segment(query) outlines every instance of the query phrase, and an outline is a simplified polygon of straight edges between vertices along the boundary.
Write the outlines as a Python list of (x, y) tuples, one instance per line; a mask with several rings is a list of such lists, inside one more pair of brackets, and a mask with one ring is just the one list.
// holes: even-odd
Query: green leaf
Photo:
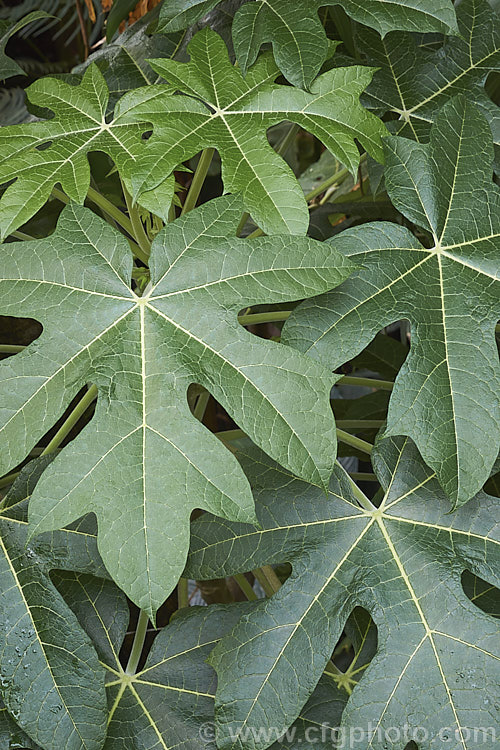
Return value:
[(121, 22), (127, 18), (129, 14), (135, 7), (137, 3), (133, 0), (113, 0), (113, 4), (106, 20), (106, 38), (108, 42), (112, 39)]
[(34, 743), (15, 723), (9, 714), (3, 703), (0, 700), (0, 746), (1, 750), (11, 750), (11, 748), (23, 748), (23, 750), (40, 750), (39, 746)]
[[(269, 54), (262, 55), (245, 78), (230, 62), (226, 45), (216, 33), (207, 28), (197, 33), (188, 46), (192, 61), (184, 63), (163, 59), (150, 60), (151, 67), (169, 83), (170, 87), (155, 87), (130, 93), (122, 99), (121, 105), (133, 111), (134, 117), (155, 123), (153, 133), (131, 175), (135, 199), (146, 190), (154, 189), (181, 163), (206, 147), (217, 147), (221, 156), (224, 185), (227, 192), (241, 192), (245, 206), (265, 233), (305, 234), (309, 221), (309, 213), (301, 190), (290, 168), (269, 144), (266, 134), (268, 128), (284, 120), (293, 121), (317, 136), (334, 155), (355, 174), (359, 163), (359, 152), (355, 137), (376, 158), (382, 159), (381, 136), (387, 133), (384, 124), (360, 105), (359, 97), (372, 78), (373, 70), (358, 66), (329, 70), (314, 82), (309, 93), (294, 88), (273, 83), (279, 72)], [(188, 95), (171, 95), (174, 89)]]
[[(105, 674), (90, 640), (80, 627), (74, 615), (56, 590), (48, 574), (54, 569), (83, 571), (107, 575), (98, 555), (95, 536), (68, 530), (42, 535), (27, 545), (28, 527), (25, 519), (26, 501), (46, 464), (45, 460), (30, 463), (24, 468), (4, 501), (4, 506), (0, 512), (0, 610), (3, 614), (0, 629), (1, 672), (0, 691), (5, 705), (13, 719), (33, 740), (44, 748), (64, 748), (68, 750), (100, 750), (106, 731), (106, 699), (104, 687)], [(22, 732), (4, 717), (0, 719), (0, 738), (5, 734), (10, 748), (10, 741), (23, 742)]]
[(283, 329), (282, 339), (335, 369), (359, 353), (382, 327), (403, 318), (411, 320), (411, 350), (396, 380), (389, 407), (387, 435), (409, 435), (416, 442), (425, 461), (436, 471), (440, 482), (454, 504), (463, 504), (482, 487), (498, 454), (500, 430), (499, 369), (494, 327), (500, 315), (499, 271), (500, 225), (500, 191), (491, 179), (492, 141), (488, 123), (473, 105), (458, 97), (447, 104), (434, 125), (428, 146), (395, 136), (386, 140), (386, 179), (388, 192), (396, 208), (432, 235), (431, 247), (423, 247), (405, 227), (383, 222), (367, 224), (344, 232), (329, 243), (364, 267), (339, 289), (297, 308)]
[(45, 471), (30, 501), (31, 534), (60, 528), (92, 510), (99, 521), (99, 548), (109, 572), (132, 599), (152, 615), (174, 587), (182, 571), (188, 545), (190, 511), (199, 508), (249, 523), (254, 517), (253, 500), (246, 478), (229, 450), (193, 417), (187, 403), (187, 387), (194, 382), (206, 387), (253, 440), (296, 474), (325, 485), (331, 472), (336, 444), (334, 423), (329, 404), (329, 391), (336, 378), (320, 364), (288, 347), (253, 336), (237, 322), (240, 309), (262, 302), (285, 302), (316, 294), (341, 282), (355, 266), (325, 244), (306, 238), (276, 237), (244, 240), (234, 237), (243, 210), (240, 199), (229, 196), (214, 200), (164, 228), (154, 239), (150, 261), (152, 288), (140, 299), (130, 288), (132, 258), (126, 239), (85, 207), (67, 206), (53, 235), (45, 240), (4, 244), (0, 280), (0, 313), (40, 319), (44, 333), (24, 351), (0, 364), (2, 472), (18, 464), (53, 424), (85, 383), (95, 383), (99, 393), (94, 419)]
[[(184, 750), (216, 750), (213, 726), (216, 676), (206, 659), (216, 643), (235, 626), (241, 616), (252, 609), (252, 604), (218, 605), (207, 607), (185, 608), (157, 636), (143, 668), (135, 675), (126, 675), (118, 657), (127, 628), (128, 609), (125, 597), (112, 583), (85, 575), (57, 574), (57, 586), (95, 644), (101, 659), (108, 672), (107, 682), (108, 702), (110, 708), (107, 737), (104, 750), (151, 750), (180, 747)], [(294, 750), (301, 744), (308, 726), (313, 729), (321, 720), (333, 727), (338, 725), (347, 696), (337, 688), (331, 677), (324, 675), (293, 729), (291, 742), (280, 742), (276, 749), (283, 747)]]
[(380, 750), (387, 747), (386, 730), (407, 726), (410, 740), (415, 729), (428, 731), (428, 747), (440, 745), (439, 731), (449, 726), (450, 750), (476, 749), (473, 728), (496, 726), (495, 705), (500, 698), (498, 679), (498, 622), (472, 604), (462, 588), (461, 578), (464, 568), (497, 585), (499, 564), (498, 500), (481, 493), (465, 507), (450, 515), (446, 496), (408, 437), (382, 440), (373, 454), (374, 468), (386, 493), (378, 509), (365, 500), (366, 510), (357, 505), (350, 481), (341, 467), (335, 469), (327, 498), (321, 489), (297, 479), (250, 446), (241, 445), (238, 454), (253, 487), (260, 528), (225, 522), (207, 515), (192, 524), (192, 544), (186, 575), (203, 579), (239, 573), (264, 565), (290, 561), (293, 573), (273, 597), (256, 605), (216, 647), (209, 658), (219, 677), (216, 701), (217, 738), (219, 748), (266, 748), (266, 742), (252, 737), (251, 728), (271, 725), (283, 730), (291, 724), (315, 687), (351, 611), (359, 605), (372, 615), (378, 630), (378, 651), (349, 699), (341, 722), (347, 737), (351, 731), (364, 731), (362, 747)]
[(23, 69), (10, 57), (5, 52), (6, 45), (10, 38), (20, 30), (27, 25), (42, 18), (49, 18), (50, 16), (45, 12), (40, 10), (38, 11), (33, 11), (14, 23), (5, 20), (0, 21), (0, 80), (4, 80), (13, 76), (22, 75), (26, 75)]
[(0, 183), (15, 180), (4, 193), (0, 201), (0, 236), (4, 238), (34, 215), (47, 201), (54, 186), (60, 184), (69, 197), (80, 204), (84, 202), (90, 183), (90, 170), (86, 155), (93, 150), (108, 153), (120, 171), (124, 170), (126, 164), (132, 162), (141, 145), (142, 134), (146, 126), (134, 120), (133, 113), (121, 107), (120, 112), (111, 122), (105, 121), (109, 92), (101, 72), (93, 64), (86, 71), (80, 84), (76, 87), (59, 80), (47, 78), (39, 79), (27, 89), (28, 97), (33, 104), (53, 110), (54, 118), (43, 121), (0, 128), (0, 147), (2, 154), (0, 169)]
[(394, 32), (382, 40), (372, 31), (365, 29), (360, 34), (359, 46), (368, 61), (379, 68), (363, 100), (381, 114), (391, 112), (398, 116), (398, 134), (423, 142), (428, 141), (431, 126), (442, 106), (451, 98), (459, 94), (465, 95), (468, 100), (477, 104), (490, 123), (496, 145), (500, 144), (500, 109), (490, 100), (483, 87), (490, 70), (500, 70), (500, 17), (490, 6), (487, 0), (464, 0), (457, 5), (457, 17), (460, 36), (446, 38), (441, 48), (433, 52), (418, 46), (411, 34)]
[[(328, 41), (318, 13), (320, 7), (340, 4), (352, 18), (376, 29), (384, 36), (391, 30), (456, 32), (456, 19), (452, 3), (446, 0), (438, 5), (432, 0), (307, 0), (306, 8), (303, 0), (255, 0), (243, 4), (236, 14), (233, 25), (233, 42), (238, 62), (244, 74), (255, 61), (263, 44), (271, 41), (277, 64), (292, 84), (308, 88), (320, 69), (328, 54)], [(166, 32), (182, 29), (198, 20), (218, 4), (219, 0), (166, 0), (162, 6), (159, 29)]]
[(110, 92), (110, 100), (107, 107), (114, 106), (118, 98), (129, 91), (156, 82), (158, 77), (146, 60), (151, 57), (169, 57), (174, 55), (179, 49), (183, 34), (177, 33), (169, 35), (163, 34), (151, 34), (149, 26), (159, 12), (159, 5), (153, 10), (120, 33), (113, 42), (104, 44), (91, 54), (87, 60), (72, 69), (72, 74), (82, 74), (92, 64), (96, 64), (104, 77)]

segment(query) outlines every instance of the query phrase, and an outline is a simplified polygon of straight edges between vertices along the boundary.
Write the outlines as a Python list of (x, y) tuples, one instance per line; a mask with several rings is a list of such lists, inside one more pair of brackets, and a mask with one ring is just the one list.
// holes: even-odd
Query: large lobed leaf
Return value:
[(120, 171), (124, 173), (127, 163), (132, 163), (141, 146), (141, 141), (146, 125), (135, 120), (132, 112), (122, 109), (112, 121), (107, 118), (109, 91), (103, 76), (95, 64), (86, 70), (81, 82), (76, 87), (60, 80), (44, 78), (38, 80), (27, 89), (29, 100), (35, 105), (49, 109), (55, 114), (52, 119), (0, 128), (0, 149), (3, 157), (0, 166), (0, 183), (11, 182), (0, 199), (0, 238), (4, 238), (34, 215), (47, 201), (55, 185), (59, 184), (72, 200), (82, 204), (90, 186), (90, 169), (87, 156), (90, 151), (103, 151), (111, 157)]
[(487, 0), (464, 0), (457, 5), (457, 18), (460, 35), (446, 38), (441, 48), (435, 51), (430, 51), (417, 45), (411, 34), (398, 32), (392, 33), (382, 40), (372, 31), (365, 29), (360, 33), (359, 46), (369, 63), (380, 68), (364, 97), (365, 103), (382, 114), (391, 112), (398, 116), (397, 134), (423, 142), (428, 140), (431, 126), (442, 106), (452, 97), (461, 94), (477, 104), (490, 123), (495, 144), (500, 145), (500, 108), (490, 100), (483, 87), (489, 72), (500, 69), (500, 16), (491, 7)]
[[(452, 3), (448, 0), (437, 3), (433, 0), (306, 0), (249, 0), (236, 13), (233, 25), (233, 41), (238, 62), (245, 74), (255, 60), (263, 43), (271, 41), (278, 65), (290, 82), (297, 86), (308, 87), (318, 73), (328, 54), (328, 40), (318, 14), (320, 7), (339, 5), (355, 20), (377, 29), (383, 36), (391, 30), (456, 32), (456, 20)], [(166, 32), (180, 30), (195, 22), (218, 4), (221, 0), (165, 0), (162, 6), (159, 29)]]
[(284, 327), (283, 340), (336, 369), (361, 351), (381, 328), (404, 317), (411, 321), (411, 350), (396, 380), (389, 407), (387, 434), (411, 436), (426, 461), (434, 470), (454, 505), (464, 503), (482, 487), (500, 450), (500, 373), (494, 326), (500, 316), (500, 191), (492, 181), (492, 137), (487, 121), (472, 104), (459, 97), (446, 104), (432, 129), (428, 146), (399, 137), (386, 138), (386, 185), (393, 204), (410, 220), (433, 235), (428, 247), (423, 247), (405, 227), (384, 222), (370, 223), (344, 232), (330, 244), (364, 267), (340, 288), (299, 307)]
[[(184, 750), (216, 750), (214, 727), (214, 701), (217, 676), (206, 660), (215, 644), (234, 627), (241, 616), (253, 608), (250, 604), (220, 605), (184, 609), (157, 636), (142, 669), (133, 675), (125, 672), (118, 657), (128, 624), (128, 609), (125, 597), (111, 582), (84, 575), (61, 574), (56, 579), (57, 585), (95, 645), (107, 674), (107, 687), (109, 709), (107, 734), (104, 750), (151, 750), (173, 748)], [(275, 750), (284, 747), (290, 750), (299, 750), (307, 728), (312, 735), (319, 720), (327, 718), (329, 726), (337, 728), (347, 696), (338, 689), (331, 676), (325, 675), (321, 679), (317, 689), (302, 712), (291, 734), (291, 742), (279, 742)]]
[(99, 548), (109, 572), (130, 597), (152, 615), (176, 584), (185, 562), (191, 509), (200, 508), (249, 523), (254, 517), (253, 500), (246, 478), (229, 450), (190, 414), (186, 393), (191, 382), (205, 386), (237, 422), (265, 450), (297, 474), (325, 485), (332, 470), (336, 441), (328, 394), (335, 379), (324, 367), (292, 349), (251, 335), (236, 320), (241, 308), (263, 302), (284, 302), (313, 295), (339, 284), (353, 270), (353, 264), (329, 246), (307, 238), (278, 237), (243, 240), (234, 236), (243, 210), (239, 199), (229, 196), (214, 200), (164, 228), (154, 240), (150, 261), (152, 288), (140, 299), (130, 288), (132, 257), (125, 238), (85, 207), (67, 206), (53, 235), (44, 240), (5, 244), (0, 275), (0, 312), (7, 315), (34, 317), (44, 325), (43, 334), (23, 352), (0, 364), (0, 434), (2, 439), (1, 472), (19, 463), (54, 423), (83, 385), (94, 382), (99, 392), (95, 418), (55, 460), (40, 479), (30, 504), (31, 535), (62, 527), (93, 510), (99, 521)]
[[(273, 597), (256, 605), (216, 647), (209, 659), (219, 675), (216, 702), (217, 739), (219, 748), (264, 748), (269, 744), (254, 731), (259, 727), (273, 726), (283, 731), (293, 722), (321, 676), (350, 612), (358, 605), (369, 611), (378, 629), (378, 651), (350, 697), (342, 718), (343, 736), (356, 737), (362, 750), (384, 750), (394, 742), (394, 727), (400, 728), (398, 750), (413, 738), (423, 750), (445, 746), (451, 750), (490, 749), (500, 691), (497, 678), (500, 658), (497, 620), (477, 608), (464, 593), (461, 580), (465, 569), (498, 586), (500, 551), (497, 499), (481, 493), (452, 515), (446, 497), (409, 438), (389, 438), (381, 441), (373, 455), (374, 468), (385, 491), (380, 506), (358, 505), (350, 481), (340, 466), (334, 473), (327, 498), (321, 488), (299, 480), (244, 442), (237, 453), (254, 489), (260, 528), (231, 523), (207, 515), (193, 522), (191, 549), (186, 574), (202, 579), (235, 574), (267, 564), (291, 562), (293, 573)], [(474, 732), (474, 728), (489, 728), (484, 734)]]
[[(273, 83), (279, 72), (270, 54), (263, 54), (245, 77), (231, 64), (226, 46), (219, 35), (207, 28), (195, 35), (187, 48), (192, 58), (188, 64), (165, 59), (150, 60), (151, 67), (170, 84), (132, 92), (124, 97), (119, 106), (133, 113), (134, 118), (154, 123), (153, 133), (131, 175), (134, 196), (140, 200), (142, 192), (157, 188), (178, 165), (206, 147), (217, 147), (222, 161), (222, 175), (226, 192), (241, 192), (245, 207), (265, 232), (301, 234), (307, 231), (309, 220), (308, 208), (293, 172), (269, 144), (266, 136), (267, 128), (289, 119), (317, 136), (334, 155), (355, 174), (359, 163), (359, 152), (355, 139), (377, 159), (382, 160), (381, 136), (387, 133), (384, 124), (360, 105), (359, 97), (372, 78), (373, 69), (360, 66), (333, 69), (321, 75), (312, 85), (310, 93), (291, 87)], [(183, 94), (172, 95), (173, 88)]]
[(3, 502), (0, 512), (0, 692), (6, 707), (0, 706), (0, 744), (1, 748), (34, 747), (24, 735), (21, 729), (43, 748), (64, 748), (68, 750), (99, 750), (102, 746), (106, 729), (105, 671), (98, 661), (97, 655), (88, 636), (82, 631), (75, 616), (52, 583), (49, 573), (55, 569), (105, 576), (106, 572), (98, 556), (96, 538), (82, 531), (64, 530), (42, 535), (27, 545), (28, 525), (26, 521), (26, 502), (47, 463), (46, 458), (26, 465)]

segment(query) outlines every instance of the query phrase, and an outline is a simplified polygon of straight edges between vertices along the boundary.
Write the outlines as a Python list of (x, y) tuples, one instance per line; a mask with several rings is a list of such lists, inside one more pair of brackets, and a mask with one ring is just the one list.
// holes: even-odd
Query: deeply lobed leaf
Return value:
[(227, 522), (207, 515), (193, 522), (191, 549), (186, 574), (202, 579), (236, 574), (267, 564), (289, 561), (293, 573), (273, 597), (256, 605), (216, 647), (209, 658), (217, 673), (216, 717), (219, 748), (265, 748), (269, 743), (254, 730), (272, 725), (283, 732), (294, 720), (322, 674), (350, 612), (359, 605), (369, 611), (378, 629), (378, 651), (349, 699), (342, 718), (344, 737), (358, 736), (361, 748), (383, 750), (394, 727), (407, 727), (406, 741), (428, 735), (421, 747), (430, 748), (444, 740), (440, 732), (446, 726), (450, 750), (491, 747), (491, 730), (477, 737), (472, 729), (495, 727), (494, 705), (500, 696), (498, 686), (498, 622), (474, 606), (464, 592), (460, 578), (466, 568), (497, 587), (500, 540), (498, 525), (498, 500), (481, 493), (453, 515), (448, 513), (448, 500), (408, 437), (381, 441), (373, 456), (374, 466), (385, 492), (379, 507), (360, 508), (345, 472), (339, 466), (332, 478), (328, 497), (317, 487), (298, 480), (244, 442), (237, 453), (254, 489), (260, 528)]
[[(192, 59), (188, 64), (166, 59), (149, 60), (153, 69), (168, 82), (169, 86), (151, 87), (130, 93), (123, 98), (117, 111), (119, 120), (122, 107), (132, 112), (134, 118), (154, 123), (153, 133), (131, 175), (134, 196), (140, 200), (144, 191), (155, 189), (181, 163), (206, 147), (217, 147), (222, 161), (222, 175), (226, 192), (241, 193), (245, 207), (266, 233), (304, 234), (308, 227), (309, 213), (301, 190), (290, 168), (269, 144), (266, 135), (268, 128), (285, 120), (293, 121), (317, 136), (334, 155), (355, 174), (359, 163), (359, 153), (355, 138), (376, 158), (382, 159), (381, 137), (387, 132), (382, 122), (360, 105), (359, 97), (372, 78), (373, 70), (360, 66), (333, 69), (320, 76), (312, 85), (310, 93), (273, 83), (280, 72), (269, 54), (263, 54), (245, 77), (231, 64), (224, 41), (214, 32), (207, 28), (195, 35), (187, 47)], [(184, 94), (172, 95), (172, 88)]]
[(185, 562), (191, 510), (196, 507), (249, 523), (254, 518), (253, 501), (249, 485), (233, 455), (190, 412), (186, 396), (189, 384), (200, 383), (215, 396), (235, 420), (264, 449), (294, 472), (325, 485), (331, 472), (336, 445), (334, 424), (329, 404), (329, 391), (335, 379), (324, 367), (292, 349), (253, 336), (238, 324), (237, 315), (243, 307), (265, 302), (284, 302), (317, 294), (344, 280), (355, 266), (327, 245), (305, 238), (278, 237), (243, 240), (234, 236), (243, 209), (239, 199), (229, 196), (214, 200), (164, 228), (154, 240), (150, 261), (152, 287), (141, 299), (129, 288), (133, 257), (123, 236), (84, 207), (67, 206), (53, 235), (45, 240), (5, 244), (0, 279), (0, 309), (3, 314), (38, 318), (44, 327), (42, 335), (23, 352), (0, 364), (2, 472), (19, 463), (54, 423), (85, 383), (95, 383), (99, 393), (94, 419), (46, 470), (30, 502), (31, 535), (62, 527), (92, 510), (98, 516), (100, 552), (110, 573), (131, 598), (152, 615), (176, 584)]
[[(431, 0), (362, 0), (308, 0), (307, 4), (300, 0), (252, 0), (243, 4), (235, 16), (232, 29), (234, 46), (238, 62), (244, 73), (255, 61), (263, 43), (271, 41), (278, 66), (292, 84), (308, 88), (318, 73), (327, 56), (328, 42), (323, 25), (318, 16), (319, 7), (339, 5), (354, 19), (374, 28), (383, 36), (394, 29), (423, 32), (429, 31), (442, 32), (456, 32), (455, 13), (451, 2), (447, 0), (438, 4)], [(162, 7), (159, 29), (165, 32), (180, 30), (194, 23), (218, 4), (221, 0), (166, 0)]]
[(381, 328), (404, 317), (412, 324), (411, 350), (395, 382), (389, 407), (387, 434), (411, 436), (424, 458), (435, 471), (453, 504), (463, 504), (482, 487), (498, 454), (500, 430), (500, 372), (495, 340), (495, 324), (500, 316), (500, 190), (491, 180), (492, 140), (488, 123), (473, 105), (458, 97), (444, 107), (432, 130), (428, 146), (395, 136), (386, 140), (386, 184), (393, 204), (411, 221), (425, 229), (433, 238), (424, 248), (406, 228), (385, 222), (371, 223), (345, 231), (330, 244), (364, 267), (339, 289), (299, 307), (284, 327), (283, 340), (336, 369), (361, 351)]

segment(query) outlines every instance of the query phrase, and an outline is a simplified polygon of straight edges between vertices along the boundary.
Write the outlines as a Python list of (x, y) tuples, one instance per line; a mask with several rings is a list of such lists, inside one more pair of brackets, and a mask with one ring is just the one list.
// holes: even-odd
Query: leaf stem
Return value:
[(128, 192), (122, 179), (121, 181), (122, 187), (132, 227), (132, 235), (141, 249), (147, 262), (148, 261), (151, 249), (151, 243), (146, 233), (139, 214), (137, 204), (134, 204), (132, 197)]
[(20, 474), (22, 472), (18, 471), (7, 475), (1, 479), (0, 480), (0, 489), (10, 485), (11, 484), (15, 481)]
[(238, 321), (242, 326), (254, 325), (271, 322), (279, 322), (287, 320), (293, 312), (291, 311), (275, 311), (277, 312), (258, 313), (238, 316)]
[(0, 347), (0, 354), (13, 354), (18, 353), (26, 348), (25, 346), (17, 345), (13, 345), (1, 344)]
[(199, 197), (213, 157), (215, 149), (213, 148), (207, 148), (202, 152), (187, 195), (181, 212), (181, 216), (185, 214), (194, 208)]
[(244, 574), (235, 574), (233, 578), (243, 593), (249, 601), (257, 600), (258, 598), (250, 583)]
[(382, 390), (392, 391), (394, 387), (394, 383), (390, 381), (380, 380), (369, 378), (365, 378), (350, 376), (344, 376), (339, 380), (337, 381), (337, 385), (349, 385), (374, 388)]
[(384, 420), (336, 420), (336, 424), (338, 428), (345, 429), (358, 429), (379, 428), (384, 424)]
[(281, 588), (281, 582), (273, 569), (270, 565), (266, 565), (252, 571), (264, 590), (266, 596), (270, 597)]
[(355, 448), (365, 453), (371, 454), (373, 450), (373, 446), (372, 444), (338, 428), (336, 429), (337, 435), (338, 440)]
[(92, 385), (88, 390), (57, 432), (42, 452), (41, 455), (46, 455), (51, 453), (58, 449), (71, 430), (96, 398), (98, 393), (96, 385)]
[(188, 579), (181, 577), (179, 580), (177, 587), (178, 606), (178, 610), (185, 608), (189, 606), (188, 583)]
[(149, 619), (147, 613), (141, 610), (139, 616), (135, 634), (130, 654), (125, 671), (126, 675), (135, 675), (141, 656), (145, 641)]

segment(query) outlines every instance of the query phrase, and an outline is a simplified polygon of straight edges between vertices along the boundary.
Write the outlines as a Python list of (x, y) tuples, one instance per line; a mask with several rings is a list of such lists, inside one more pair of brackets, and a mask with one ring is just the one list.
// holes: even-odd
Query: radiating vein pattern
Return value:
[(382, 159), (381, 137), (387, 132), (381, 121), (361, 106), (359, 97), (372, 78), (373, 69), (360, 66), (333, 69), (316, 78), (309, 92), (273, 83), (280, 72), (270, 54), (263, 54), (245, 76), (231, 64), (225, 43), (219, 35), (209, 29), (205, 29), (194, 36), (188, 47), (191, 58), (189, 64), (163, 59), (150, 60), (151, 67), (169, 84), (132, 92), (120, 101), (118, 117), (127, 121), (126, 110), (130, 111), (133, 121), (153, 122), (153, 133), (131, 175), (135, 198), (140, 198), (144, 192), (157, 188), (178, 164), (195, 155), (204, 147), (217, 147), (222, 161), (222, 176), (226, 192), (241, 192), (245, 207), (266, 233), (305, 234), (308, 224), (308, 211), (302, 192), (292, 171), (270, 146), (265, 133), (268, 128), (285, 120), (293, 121), (318, 137), (333, 154), (355, 174), (359, 163), (359, 151), (354, 138), (377, 159)]
[(249, 485), (235, 458), (190, 412), (186, 393), (191, 382), (203, 385), (220, 401), (235, 420), (265, 451), (296, 473), (325, 485), (332, 469), (336, 440), (328, 393), (335, 378), (322, 366), (292, 349), (253, 336), (237, 322), (240, 309), (263, 302), (284, 302), (317, 294), (343, 281), (355, 266), (326, 245), (304, 238), (281, 237), (240, 240), (234, 235), (243, 209), (240, 199), (228, 196), (211, 202), (164, 229), (154, 241), (151, 258), (152, 289), (141, 299), (130, 288), (132, 257), (125, 238), (87, 209), (70, 205), (64, 210), (55, 233), (46, 240), (6, 244), (0, 282), (0, 307), (3, 314), (37, 318), (44, 327), (41, 337), (23, 352), (3, 362), (0, 369), (2, 460), (3, 472), (19, 463), (54, 423), (83, 386), (95, 383), (99, 394), (94, 419), (58, 457), (42, 477), (30, 503), (31, 534), (63, 527), (92, 510), (99, 520), (99, 549), (110, 573), (132, 599), (152, 615), (172, 589), (182, 571), (189, 540), (189, 515), (195, 506), (248, 523), (255, 517)]
[[(291, 562), (293, 573), (272, 598), (257, 604), (215, 648), (209, 660), (219, 674), (215, 708), (220, 748), (265, 748), (269, 745), (247, 728), (276, 725), (283, 732), (295, 719), (319, 679), (352, 610), (358, 605), (369, 611), (378, 629), (378, 651), (349, 699), (341, 721), (347, 737), (354, 726), (365, 731), (362, 747), (383, 750), (389, 728), (408, 726), (411, 740), (413, 731), (423, 727), (432, 741), (438, 741), (441, 727), (448, 727), (452, 750), (473, 748), (473, 727), (496, 727), (493, 703), (499, 696), (497, 675), (500, 664), (497, 621), (474, 606), (462, 589), (461, 576), (467, 568), (497, 587), (500, 538), (498, 523), (498, 500), (482, 493), (450, 516), (446, 497), (409, 438), (388, 438), (380, 442), (372, 459), (385, 493), (380, 507), (356, 512), (350, 484), (340, 467), (332, 477), (328, 498), (319, 488), (300, 481), (243, 442), (237, 453), (254, 490), (260, 529), (205, 516), (194, 522), (187, 574), (204, 579), (243, 572), (265, 564)], [(491, 733), (485, 733), (480, 747), (490, 747)]]
[(491, 179), (492, 141), (488, 123), (476, 107), (459, 97), (447, 103), (433, 128), (428, 146), (399, 137), (386, 138), (386, 185), (394, 206), (405, 216), (428, 233), (428, 247), (424, 247), (407, 228), (385, 222), (371, 223), (344, 232), (331, 243), (363, 268), (337, 289), (299, 307), (285, 325), (282, 339), (335, 369), (361, 351), (384, 325), (405, 318), (411, 321), (411, 351), (396, 380), (389, 407), (387, 434), (412, 436), (425, 460), (434, 470), (454, 505), (464, 503), (485, 484), (498, 453), (500, 436), (500, 372), (494, 333), (500, 314), (500, 191)]
[[(300, 0), (251, 0), (242, 5), (235, 14), (232, 30), (233, 42), (238, 63), (245, 74), (256, 59), (262, 45), (267, 42), (272, 43), (277, 65), (292, 84), (308, 88), (328, 55), (328, 39), (317, 11), (326, 6), (339, 5), (354, 19), (377, 30), (382, 36), (395, 29), (417, 32), (456, 32), (456, 19), (452, 3), (448, 0), (439, 3), (429, 0), (311, 0), (305, 3)], [(162, 6), (159, 26), (162, 31), (169, 32), (180, 30), (195, 22), (218, 4), (221, 0), (170, 0)]]

